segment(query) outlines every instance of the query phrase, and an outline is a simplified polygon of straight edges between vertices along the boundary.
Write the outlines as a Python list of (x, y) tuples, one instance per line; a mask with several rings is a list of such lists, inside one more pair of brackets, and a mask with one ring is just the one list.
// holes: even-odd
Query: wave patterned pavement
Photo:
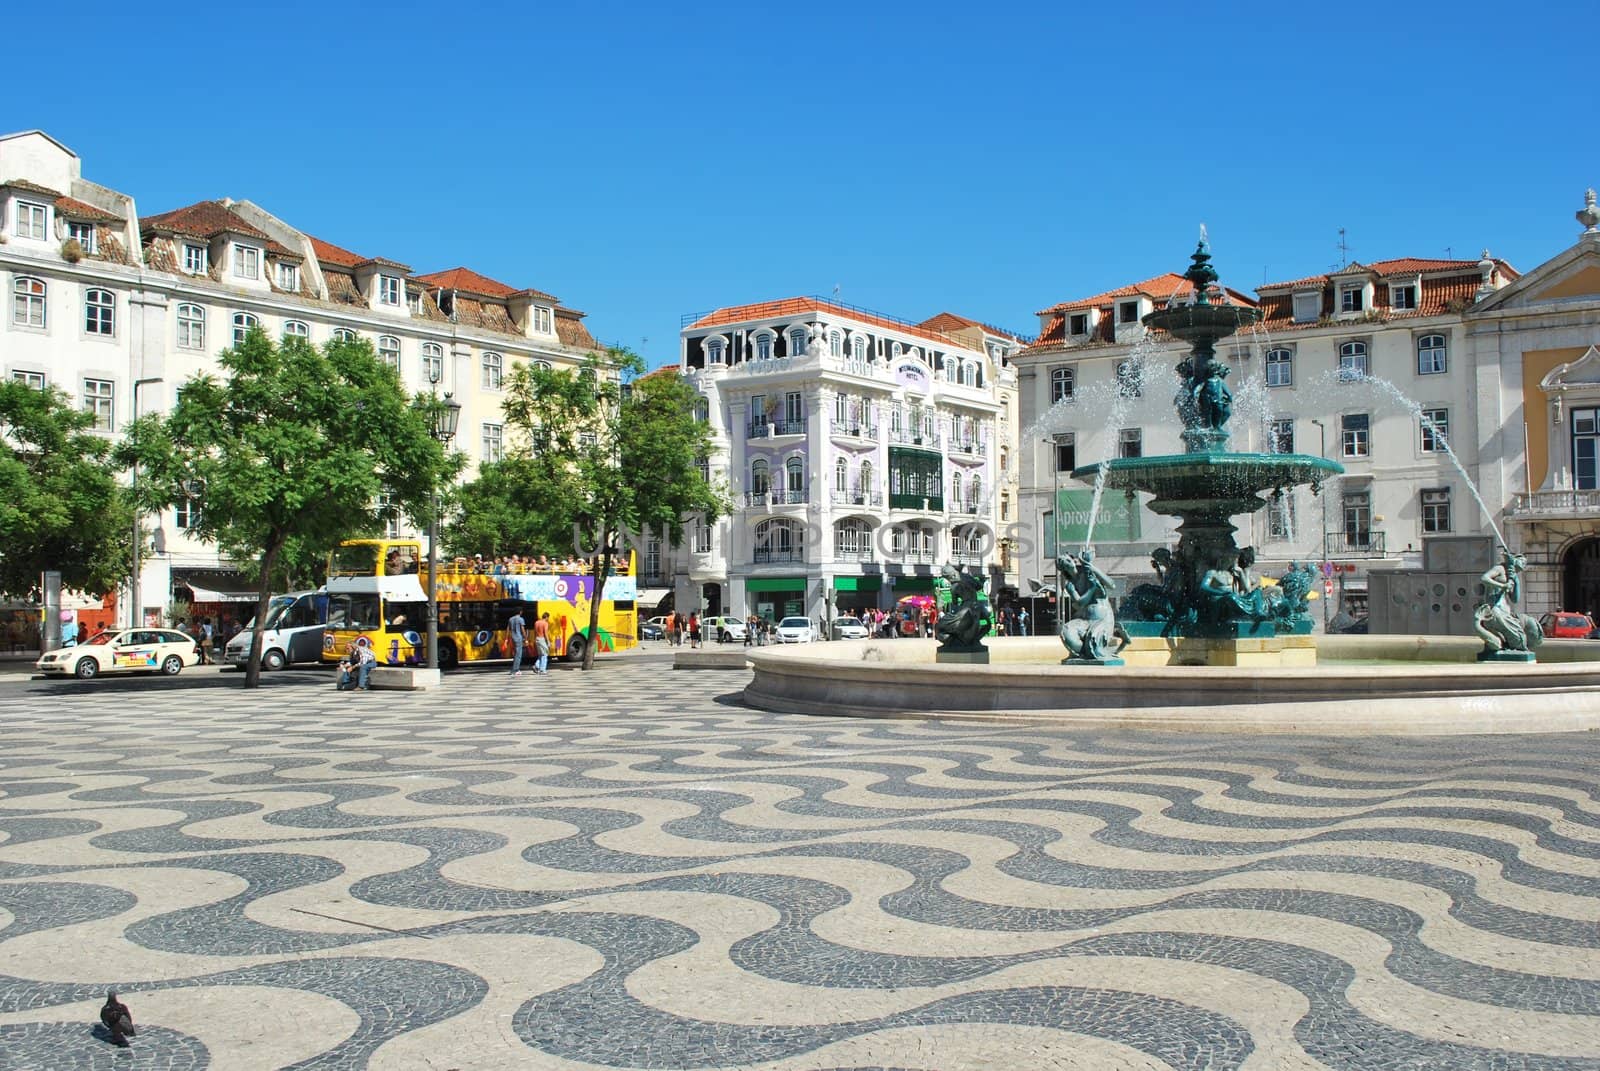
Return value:
[[(671, 671), (649, 656), (629, 656), (587, 675), (458, 674), (440, 694), (338, 694), (319, 672), (280, 673), (250, 694), (233, 678), (0, 684), (0, 1068), (272, 1068), (1077, 1069), (1600, 1069), (1600, 740), (1594, 735), (1348, 740), (1165, 735), (769, 715), (740, 706), (740, 673)], [(141, 1028), (130, 1058), (92, 1025), (109, 988), (119, 990)]]

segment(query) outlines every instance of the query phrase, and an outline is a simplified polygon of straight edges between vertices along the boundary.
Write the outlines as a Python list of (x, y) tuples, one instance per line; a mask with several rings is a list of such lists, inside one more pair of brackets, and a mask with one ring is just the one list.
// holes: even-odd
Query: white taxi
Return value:
[(176, 675), (199, 660), (194, 638), (172, 629), (136, 628), (117, 631), (103, 631), (82, 643), (45, 654), (34, 665), (46, 676), (73, 676), (82, 680), (89, 680), (103, 673), (142, 672)]

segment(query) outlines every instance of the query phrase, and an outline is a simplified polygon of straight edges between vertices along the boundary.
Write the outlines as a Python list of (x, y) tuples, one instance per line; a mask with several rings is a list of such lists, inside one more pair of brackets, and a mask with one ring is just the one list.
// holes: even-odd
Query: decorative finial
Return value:
[(1590, 187), (1585, 194), (1585, 207), (1576, 213), (1576, 219), (1585, 226), (1585, 234), (1600, 232), (1600, 207), (1596, 207), (1596, 189)]
[(1193, 284), (1195, 292), (1195, 305), (1209, 305), (1208, 288), (1218, 282), (1219, 277), (1217, 271), (1209, 263), (1210, 259), (1209, 246), (1205, 228), (1202, 223), (1200, 237), (1195, 252), (1190, 259), (1194, 262), (1184, 276)]

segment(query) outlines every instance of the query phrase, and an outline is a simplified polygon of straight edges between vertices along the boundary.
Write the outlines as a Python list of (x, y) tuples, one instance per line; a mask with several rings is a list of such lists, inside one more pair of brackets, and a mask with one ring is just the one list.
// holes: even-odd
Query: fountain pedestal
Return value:
[(1307, 633), (1233, 638), (1188, 635), (1168, 637), (1155, 636), (1136, 636), (1121, 652), (1127, 665), (1147, 667), (1177, 666), (1260, 667), (1311, 667), (1317, 664), (1316, 638)]
[(939, 664), (952, 664), (987, 665), (991, 662), (987, 648), (980, 647), (974, 650), (949, 650), (942, 648), (937, 649), (935, 653), (935, 661)]

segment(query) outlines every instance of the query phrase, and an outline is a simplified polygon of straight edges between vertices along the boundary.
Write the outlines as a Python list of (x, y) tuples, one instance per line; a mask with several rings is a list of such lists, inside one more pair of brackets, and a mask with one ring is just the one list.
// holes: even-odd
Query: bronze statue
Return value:
[(986, 582), (982, 576), (967, 572), (958, 566), (948, 563), (942, 567), (936, 586), (941, 596), (941, 612), (935, 627), (935, 637), (940, 641), (942, 651), (969, 651), (982, 649), (982, 639), (993, 625), (993, 611), (983, 589)]
[(1057, 558), (1057, 566), (1061, 579), (1061, 595), (1071, 611), (1071, 617), (1063, 619), (1059, 635), (1069, 652), (1069, 661), (1075, 659), (1101, 663), (1120, 664), (1119, 654), (1128, 641), (1127, 634), (1118, 628), (1110, 600), (1116, 583), (1095, 566), (1093, 550), (1086, 547), (1078, 557), (1068, 554)]
[(1532, 661), (1534, 649), (1542, 643), (1543, 635), (1536, 620), (1530, 615), (1521, 614), (1516, 608), (1520, 593), (1520, 575), (1526, 568), (1526, 558), (1502, 546), (1501, 560), (1482, 575), (1483, 600), (1474, 610), (1474, 630), (1484, 641), (1484, 649), (1479, 655), (1479, 660), (1489, 660), (1499, 656), (1511, 656), (1514, 660)]

